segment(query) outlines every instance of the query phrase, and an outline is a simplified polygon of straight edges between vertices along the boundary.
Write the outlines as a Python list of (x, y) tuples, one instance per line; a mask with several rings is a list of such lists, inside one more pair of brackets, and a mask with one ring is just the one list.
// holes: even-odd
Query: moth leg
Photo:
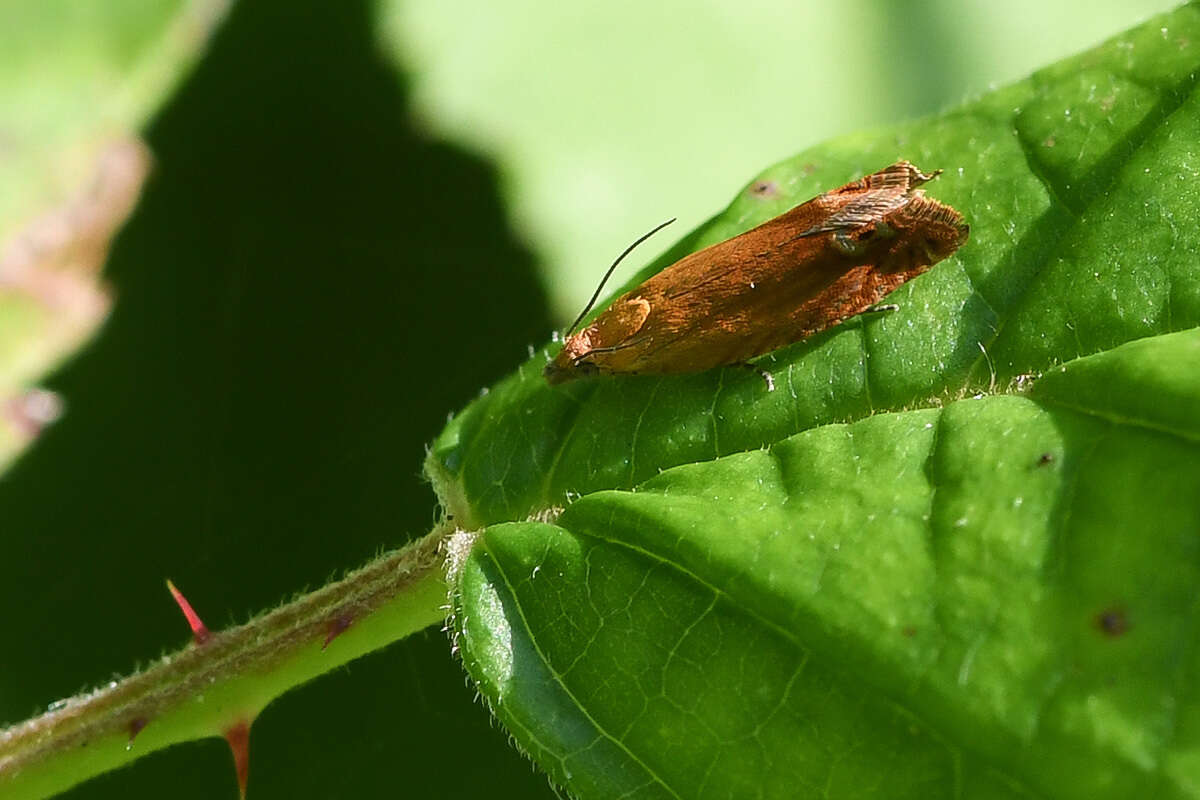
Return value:
[(773, 392), (775, 389), (775, 383), (772, 373), (753, 364), (745, 362), (739, 362), (730, 366), (747, 369), (759, 375), (765, 383), (768, 392)]
[(878, 304), (870, 306), (861, 313), (882, 313), (891, 312), (899, 310), (899, 304), (889, 303), (887, 304)]

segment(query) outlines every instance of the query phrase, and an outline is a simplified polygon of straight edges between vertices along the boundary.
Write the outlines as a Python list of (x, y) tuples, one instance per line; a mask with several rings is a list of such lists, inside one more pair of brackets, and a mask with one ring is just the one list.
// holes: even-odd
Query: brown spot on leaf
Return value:
[(752, 184), (749, 191), (753, 195), (760, 197), (772, 197), (778, 194), (778, 186), (774, 181), (760, 180)]
[(1055, 460), (1053, 453), (1045, 452), (1038, 457), (1037, 466), (1041, 467), (1046, 466), (1054, 462)]
[(1120, 637), (1128, 631), (1130, 626), (1126, 613), (1122, 608), (1113, 607), (1104, 610), (1097, 614), (1095, 618), (1096, 627), (1104, 634), (1113, 638)]

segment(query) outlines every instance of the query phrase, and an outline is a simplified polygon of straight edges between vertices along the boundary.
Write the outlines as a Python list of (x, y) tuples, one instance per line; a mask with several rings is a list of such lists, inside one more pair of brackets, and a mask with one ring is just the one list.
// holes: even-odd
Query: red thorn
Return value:
[(169, 578), (166, 582), (168, 588), (187, 621), (193, 633), (195, 643), (202, 646), (210, 637), (210, 632), (188, 601)]
[(352, 614), (344, 613), (339, 615), (330, 622), (327, 634), (321, 649), (325, 650), (328, 645), (336, 638), (346, 631), (350, 627), (353, 622)]
[(129, 743), (131, 744), (138, 734), (145, 728), (149, 721), (144, 717), (136, 717), (130, 721), (127, 726), (129, 737)]
[(224, 735), (231, 749), (238, 781), (240, 797), (244, 800), (248, 781), (249, 755), (249, 745), (250, 723), (245, 720), (237, 723), (225, 731)]

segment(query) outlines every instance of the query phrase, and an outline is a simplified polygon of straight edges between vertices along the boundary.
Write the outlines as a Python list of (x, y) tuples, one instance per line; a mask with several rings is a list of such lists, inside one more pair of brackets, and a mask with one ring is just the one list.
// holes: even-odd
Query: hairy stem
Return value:
[(173, 743), (226, 734), (240, 724), (248, 724), (276, 696), (349, 661), (443, 620), (447, 593), (441, 546), (450, 530), (438, 527), (424, 538), (381, 557), (344, 578), (235, 628), (220, 632), (163, 659), (146, 670), (94, 691), (55, 704), (49, 712), (0, 732), (0, 795), (12, 799), (45, 797)]

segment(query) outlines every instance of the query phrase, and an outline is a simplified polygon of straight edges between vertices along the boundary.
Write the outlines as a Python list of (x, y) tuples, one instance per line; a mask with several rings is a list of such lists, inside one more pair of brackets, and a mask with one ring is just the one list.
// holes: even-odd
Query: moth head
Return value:
[(545, 365), (543, 372), (543, 376), (551, 386), (557, 385), (571, 379), (573, 376), (570, 369), (562, 366), (555, 361), (551, 361)]
[(576, 378), (585, 377), (596, 374), (597, 369), (595, 364), (586, 360), (592, 349), (590, 333), (592, 328), (588, 327), (569, 337), (564, 344), (563, 348), (551, 362), (547, 363), (542, 373), (550, 385), (556, 385)]

